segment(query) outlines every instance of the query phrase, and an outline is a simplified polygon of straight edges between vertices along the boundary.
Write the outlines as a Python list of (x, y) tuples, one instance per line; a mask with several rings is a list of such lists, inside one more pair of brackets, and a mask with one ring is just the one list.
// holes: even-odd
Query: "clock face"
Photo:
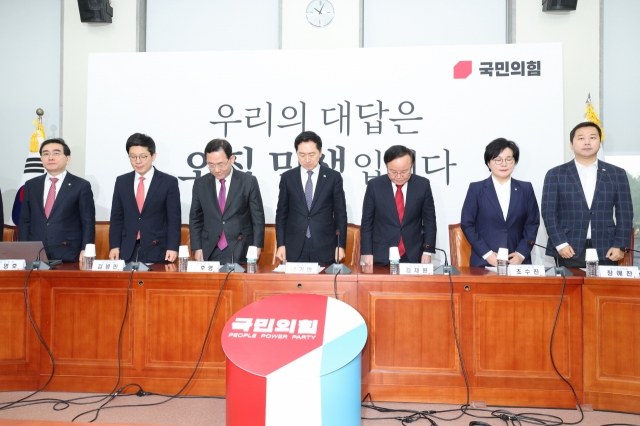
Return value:
[(334, 6), (327, 0), (312, 0), (307, 7), (306, 12), (306, 16), (309, 23), (314, 26), (321, 28), (326, 26), (331, 23), (335, 15)]

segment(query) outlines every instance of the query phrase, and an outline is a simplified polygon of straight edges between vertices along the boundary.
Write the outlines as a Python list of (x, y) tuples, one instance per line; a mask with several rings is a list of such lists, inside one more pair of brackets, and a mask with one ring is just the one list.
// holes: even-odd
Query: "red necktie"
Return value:
[(55, 201), (56, 193), (56, 184), (59, 179), (57, 178), (50, 178), (51, 184), (47, 197), (45, 205), (45, 215), (48, 219), (50, 215), (53, 205)]
[[(144, 203), (145, 196), (144, 193), (145, 193), (144, 182), (145, 178), (141, 176), (140, 179), (137, 189), (136, 196), (136, 200), (139, 211), (141, 214)], [(138, 231), (137, 238), (139, 241), (140, 237), (140, 231)]]
[[(402, 190), (403, 185), (397, 185), (397, 188), (395, 197), (395, 201), (399, 219), (401, 225), (403, 221), (405, 208), (404, 203), (404, 199), (403, 195)], [(401, 258), (406, 252), (403, 240), (401, 235), (398, 247), (399, 253)]]

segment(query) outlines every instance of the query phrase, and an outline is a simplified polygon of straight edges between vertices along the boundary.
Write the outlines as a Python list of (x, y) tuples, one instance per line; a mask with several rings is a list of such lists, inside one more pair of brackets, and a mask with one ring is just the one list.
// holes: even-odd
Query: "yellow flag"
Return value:
[(587, 101), (587, 105), (585, 113), (586, 119), (586, 120), (595, 124), (600, 128), (602, 136), (600, 141), (604, 141), (605, 137), (605, 133), (599, 120), (597, 112), (595, 110), (592, 105), (590, 95)]

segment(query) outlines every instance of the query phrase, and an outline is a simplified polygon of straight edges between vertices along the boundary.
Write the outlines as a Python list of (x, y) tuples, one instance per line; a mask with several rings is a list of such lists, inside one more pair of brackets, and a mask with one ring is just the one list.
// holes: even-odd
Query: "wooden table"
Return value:
[[(338, 298), (357, 308), (368, 324), (369, 338), (363, 353), (363, 395), (370, 391), (375, 401), (410, 401), (460, 403), (466, 402), (466, 389), (453, 334), (450, 292), (452, 283), (454, 316), (470, 387), (471, 400), (496, 405), (575, 407), (575, 401), (566, 384), (554, 373), (549, 354), (549, 342), (563, 282), (561, 277), (522, 278), (499, 277), (480, 268), (463, 268), (458, 276), (414, 276), (391, 276), (386, 267), (361, 269), (337, 278)], [(587, 279), (579, 272), (568, 278), (554, 339), (554, 357), (557, 368), (575, 389), (581, 402), (594, 404), (594, 408), (619, 410), (640, 413), (640, 284), (639, 280)], [(29, 281), (29, 297), (32, 313), (56, 360), (55, 376), (47, 390), (110, 392), (117, 381), (117, 341), (125, 306), (128, 273), (79, 271), (73, 263), (54, 271), (33, 271)], [(134, 272), (130, 293), (129, 312), (122, 339), (122, 383), (137, 383), (150, 392), (175, 393), (186, 383), (198, 358), (224, 273), (179, 273), (157, 264), (152, 272)], [(298, 292), (334, 295), (334, 276), (325, 274), (309, 276), (276, 274), (260, 268), (257, 274), (232, 274), (225, 286), (201, 367), (185, 393), (196, 395), (225, 395), (225, 358), (220, 345), (220, 333), (227, 320), (242, 307), (269, 295)], [(27, 271), (0, 273), (0, 368), (0, 390), (35, 389), (47, 381), (51, 370), (50, 361), (26, 318), (22, 287)]]

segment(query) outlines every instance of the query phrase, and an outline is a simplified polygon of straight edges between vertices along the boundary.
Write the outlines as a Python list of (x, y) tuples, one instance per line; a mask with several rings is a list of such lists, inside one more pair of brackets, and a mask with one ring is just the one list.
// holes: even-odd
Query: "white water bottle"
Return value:
[(586, 265), (586, 277), (597, 277), (598, 275), (599, 261), (597, 251), (598, 250), (591, 248), (586, 249), (585, 259)]
[(187, 268), (189, 259), (189, 252), (187, 244), (182, 246), (179, 246), (178, 263), (178, 271), (181, 272), (187, 272)]
[(257, 247), (255, 246), (250, 246), (248, 247), (247, 256), (247, 273), (256, 273), (257, 271)]
[(95, 244), (87, 244), (85, 248), (84, 255), (84, 262), (83, 260), (84, 266), (84, 270), (92, 270), (94, 259), (95, 261), (96, 255)]
[(499, 276), (508, 276), (508, 248), (499, 248), (497, 256), (497, 272)]
[(400, 272), (400, 257), (398, 247), (390, 247), (389, 250), (390, 270), (390, 274), (393, 275), (398, 275)]

